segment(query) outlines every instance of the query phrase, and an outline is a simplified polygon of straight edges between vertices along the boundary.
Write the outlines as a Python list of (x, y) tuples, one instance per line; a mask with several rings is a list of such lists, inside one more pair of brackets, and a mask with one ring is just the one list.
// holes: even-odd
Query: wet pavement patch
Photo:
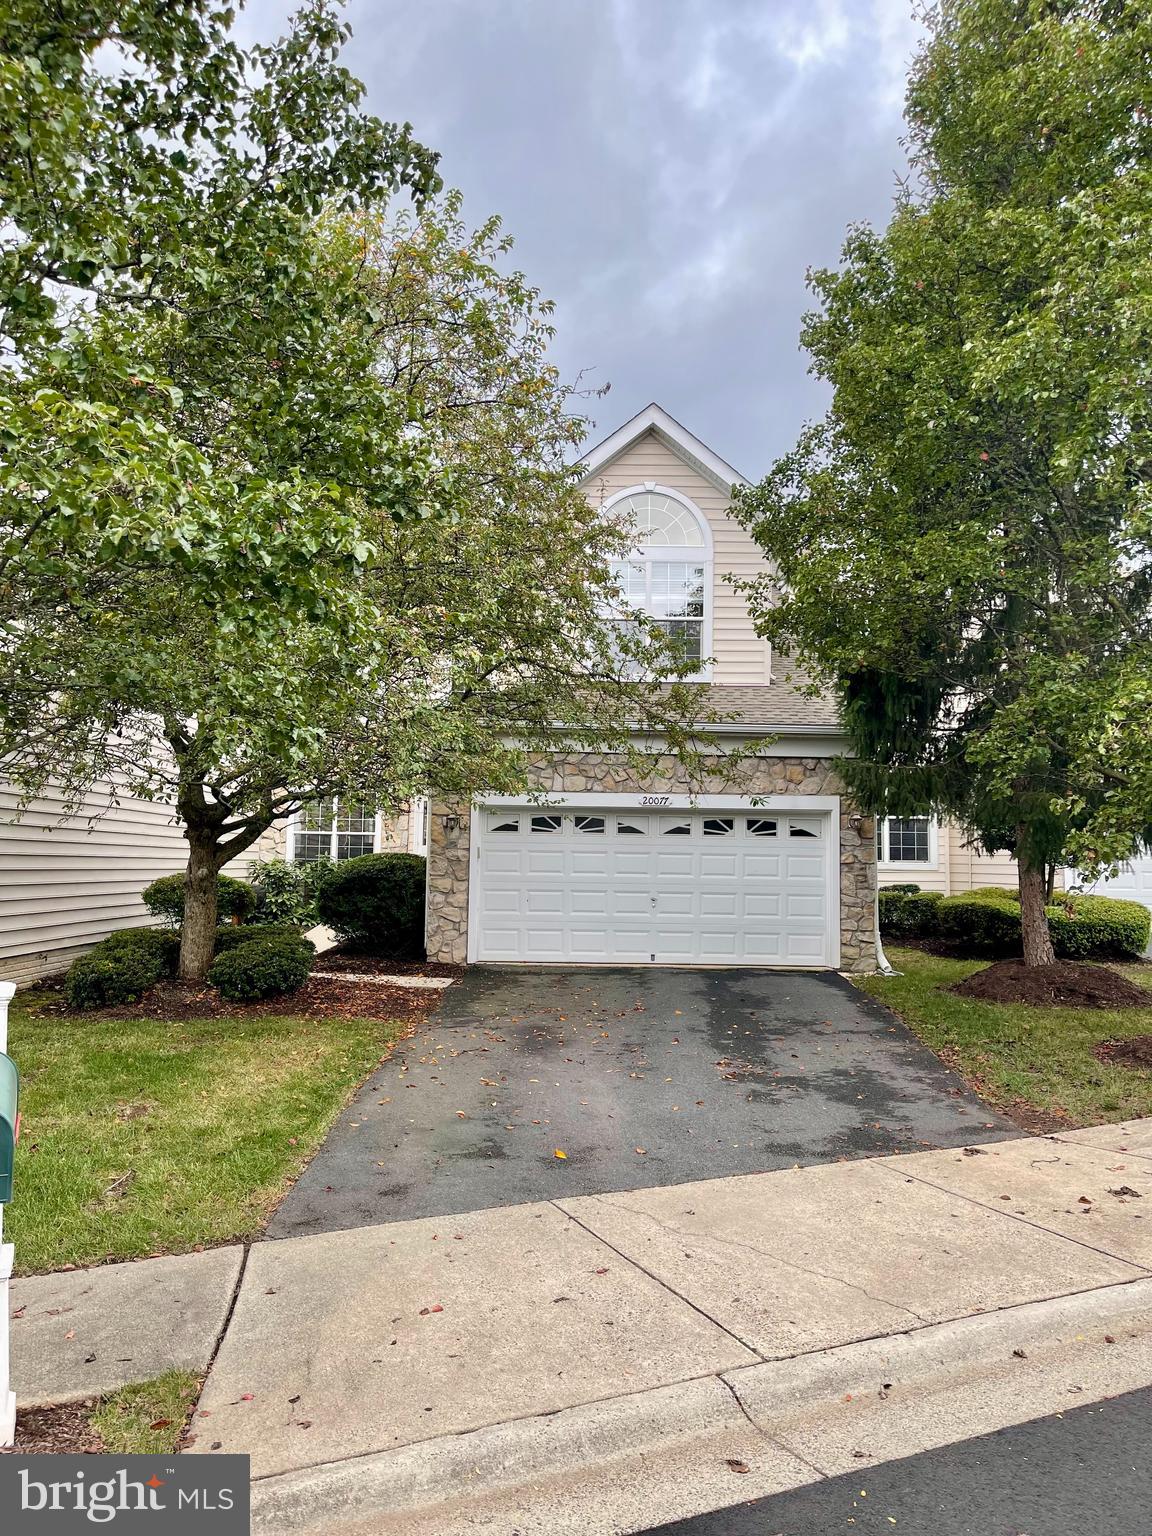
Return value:
[(893, 1016), (835, 974), (674, 968), (477, 968), (446, 993), (430, 1025), (402, 1044), (355, 1098), (272, 1220), (267, 1236), (274, 1238), (570, 1196), (639, 1188), (884, 1154), (958, 1146), (1020, 1131), (983, 1103)]

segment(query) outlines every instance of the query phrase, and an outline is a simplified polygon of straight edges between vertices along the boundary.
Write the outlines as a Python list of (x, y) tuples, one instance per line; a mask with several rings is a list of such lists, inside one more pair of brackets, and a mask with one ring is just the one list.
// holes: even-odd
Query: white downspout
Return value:
[(885, 954), (880, 932), (879, 897), (878, 885), (874, 897), (875, 949), (876, 954), (877, 970), (880, 974), (887, 976), (893, 976), (901, 974), (892, 967)]

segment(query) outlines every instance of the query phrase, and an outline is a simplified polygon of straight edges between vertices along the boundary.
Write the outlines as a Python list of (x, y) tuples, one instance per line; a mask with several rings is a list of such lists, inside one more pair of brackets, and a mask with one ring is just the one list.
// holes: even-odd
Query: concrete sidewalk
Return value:
[(1152, 1121), (1050, 1137), (499, 1208), (255, 1245), (200, 1406), (192, 1451), (245, 1451), (253, 1457), (254, 1530), (269, 1536), (298, 1531), (546, 1533), (629, 1531), (976, 1434), (1152, 1382), (1152, 1213)]
[(227, 1322), (243, 1267), (244, 1248), (235, 1245), (201, 1252), (61, 1272), (14, 1280), (10, 1290), (12, 1375), (19, 1410), (82, 1400), (177, 1369), (201, 1374), (206, 1371)]

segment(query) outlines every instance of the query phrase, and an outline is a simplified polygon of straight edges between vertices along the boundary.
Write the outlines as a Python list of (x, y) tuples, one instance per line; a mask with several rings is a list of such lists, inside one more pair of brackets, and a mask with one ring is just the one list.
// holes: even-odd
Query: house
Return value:
[[(875, 828), (845, 798), (832, 761), (848, 747), (833, 704), (799, 690), (753, 626), (743, 597), (726, 578), (752, 576), (762, 567), (759, 548), (729, 513), (732, 488), (742, 475), (655, 403), (583, 455), (583, 482), (590, 498), (617, 514), (628, 509), (640, 530), (628, 577), (629, 598), (681, 635), (701, 660), (698, 681), (723, 724), (700, 726), (718, 745), (714, 771), (694, 796), (681, 766), (670, 756), (658, 774), (639, 783), (622, 755), (581, 751), (532, 759), (530, 782), (549, 796), (545, 806), (525, 797), (479, 796), (473, 804), (433, 804), (428, 833), (428, 954), (450, 962), (796, 966), (868, 971), (875, 967)], [(739, 788), (719, 754), (734, 750), (741, 754)]]

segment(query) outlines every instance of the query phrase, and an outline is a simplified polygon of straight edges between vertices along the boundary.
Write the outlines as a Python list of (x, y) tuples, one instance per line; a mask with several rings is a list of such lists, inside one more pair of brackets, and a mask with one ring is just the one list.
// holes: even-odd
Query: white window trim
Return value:
[(676, 502), (692, 516), (700, 528), (703, 538), (702, 546), (653, 545), (641, 544), (633, 551), (637, 560), (643, 560), (650, 569), (652, 561), (691, 563), (697, 550), (704, 572), (704, 611), (701, 626), (701, 666), (687, 681), (711, 681), (713, 667), (714, 585), (714, 548), (712, 530), (701, 508), (684, 494), (658, 482), (642, 482), (616, 492), (602, 503), (601, 510), (607, 514), (618, 504), (633, 496), (650, 495), (664, 496)]
[(880, 834), (880, 846), (878, 852), (878, 865), (892, 869), (913, 871), (939, 870), (939, 822), (935, 816), (927, 815), (929, 855), (927, 860), (895, 860), (888, 857), (889, 841), (888, 816), (879, 820)]
[[(302, 830), (300, 826), (302, 811), (297, 811), (289, 820), (286, 830), (285, 862), (296, 862), (296, 839), (298, 832)], [(333, 804), (333, 826), (330, 833), (330, 844), (329, 857), (336, 861), (336, 839), (338, 834), (336, 826), (340, 796), (332, 796)], [(372, 850), (375, 854), (381, 851), (382, 827), (381, 814), (377, 812), (373, 819)]]
[(430, 819), (430, 804), (427, 796), (418, 796), (411, 802), (409, 810), (409, 851), (427, 857)]

